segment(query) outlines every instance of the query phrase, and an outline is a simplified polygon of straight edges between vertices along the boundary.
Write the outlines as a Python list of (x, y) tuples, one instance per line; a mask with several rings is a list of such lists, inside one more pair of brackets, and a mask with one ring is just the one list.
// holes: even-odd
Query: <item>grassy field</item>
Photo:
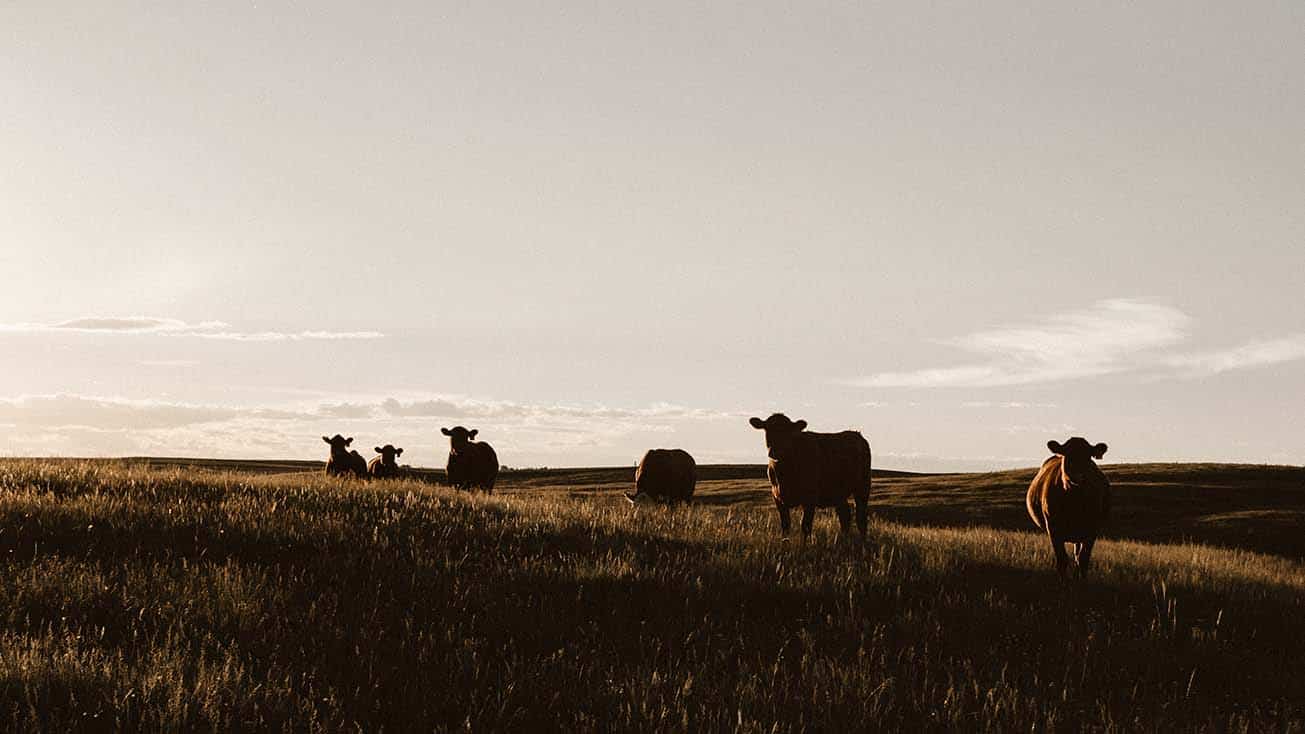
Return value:
[(633, 470), (540, 470), (506, 474), (495, 497), (473, 496), (438, 487), (436, 471), (386, 484), (326, 479), (299, 462), (229, 463), (168, 460), (101, 462), (10, 460), (0, 470), (0, 729), (25, 730), (723, 730), (744, 732), (857, 730), (966, 731), (1305, 731), (1305, 471), (1293, 468), (1198, 465), (1107, 466), (1117, 491), (1112, 539), (1098, 545), (1092, 579), (1062, 583), (1054, 573), (1049, 548), (1023, 515), (1023, 492), (1033, 471), (975, 475), (878, 475), (871, 536), (865, 544), (837, 541), (832, 513), (822, 511), (813, 543), (780, 542), (759, 467), (704, 467), (698, 503), (682, 509), (624, 502)]

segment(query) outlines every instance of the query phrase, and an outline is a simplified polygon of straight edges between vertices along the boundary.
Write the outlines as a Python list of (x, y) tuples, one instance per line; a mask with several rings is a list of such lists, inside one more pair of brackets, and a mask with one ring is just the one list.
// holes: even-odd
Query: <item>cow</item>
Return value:
[(635, 493), (624, 495), (633, 505), (638, 495), (643, 494), (656, 499), (674, 502), (688, 502), (692, 497), (696, 483), (696, 463), (690, 454), (681, 449), (650, 449), (641, 459), (635, 472)]
[(330, 445), (330, 454), (325, 469), (325, 474), (333, 476), (353, 476), (365, 478), (368, 472), (367, 462), (359, 453), (348, 449), (354, 439), (350, 437), (347, 439), (337, 434), (330, 438), (322, 435), (322, 440)]
[(777, 413), (764, 420), (754, 417), (749, 422), (756, 429), (764, 431), (768, 455), (767, 472), (780, 522), (781, 536), (787, 536), (790, 528), (790, 508), (803, 507), (802, 530), (803, 541), (810, 537), (816, 507), (833, 507), (838, 516), (842, 533), (848, 532), (852, 514), (847, 502), (850, 495), (856, 502), (858, 529), (863, 539), (867, 531), (869, 495), (871, 487), (871, 450), (868, 442), (859, 432), (819, 433), (805, 431), (806, 420), (791, 421), (786, 415)]
[(453, 487), (466, 490), (481, 489), (488, 493), (492, 493), (499, 466), (495, 451), (489, 444), (474, 441), (479, 429), (468, 430), (460, 425), (450, 429), (441, 427), (441, 433), (450, 437), (450, 450), (447, 465), (447, 481)]
[(398, 477), (401, 472), (396, 460), (404, 450), (388, 444), (383, 447), (375, 447), (374, 451), (380, 455), (370, 461), (367, 468), (370, 478), (378, 479)]
[(1045, 461), (1031, 483), (1026, 496), (1027, 511), (1036, 526), (1047, 534), (1053, 549), (1058, 573), (1064, 578), (1070, 561), (1063, 544), (1070, 542), (1075, 544), (1075, 557), (1078, 577), (1085, 577), (1090, 565), (1093, 546), (1109, 515), (1111, 502), (1110, 482), (1092, 459), (1102, 459), (1107, 450), (1106, 443), (1091, 444), (1082, 437), (1073, 437), (1063, 444), (1051, 439), (1047, 444), (1053, 455)]

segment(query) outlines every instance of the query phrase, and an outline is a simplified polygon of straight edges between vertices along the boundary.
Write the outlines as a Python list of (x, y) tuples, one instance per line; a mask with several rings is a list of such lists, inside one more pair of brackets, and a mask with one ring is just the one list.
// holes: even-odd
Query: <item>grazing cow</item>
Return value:
[(352, 451), (348, 448), (354, 440), (351, 436), (347, 439), (337, 434), (330, 438), (323, 436), (322, 440), (330, 445), (330, 455), (324, 471), (328, 475), (366, 477), (368, 472), (367, 461), (356, 451)]
[(768, 454), (768, 474), (776, 507), (779, 514), (781, 534), (786, 536), (790, 528), (790, 508), (801, 506), (803, 510), (802, 531), (804, 541), (810, 536), (816, 507), (834, 507), (843, 533), (849, 530), (851, 512), (847, 502), (849, 495), (856, 501), (857, 525), (863, 538), (866, 534), (871, 476), (871, 452), (869, 444), (859, 432), (817, 433), (804, 431), (808, 423), (804, 420), (792, 421), (784, 414), (774, 414), (765, 420), (750, 418), (750, 425), (764, 431)]
[(1063, 543), (1074, 542), (1077, 571), (1080, 577), (1086, 576), (1090, 564), (1093, 545), (1109, 514), (1111, 501), (1110, 482), (1092, 459), (1102, 459), (1108, 447), (1103, 442), (1092, 446), (1082, 437), (1073, 437), (1063, 444), (1051, 439), (1047, 445), (1054, 455), (1046, 460), (1030, 485), (1026, 498), (1027, 511), (1036, 526), (1047, 533), (1054, 553), (1058, 572), (1064, 577), (1070, 562)]
[(374, 451), (380, 455), (370, 461), (367, 468), (370, 477), (377, 479), (398, 477), (401, 472), (395, 459), (402, 454), (403, 450), (388, 444), (383, 447), (375, 447)]
[(696, 463), (690, 454), (681, 449), (652, 449), (647, 451), (639, 463), (635, 473), (635, 493), (625, 495), (632, 504), (639, 494), (645, 494), (655, 499), (688, 502), (692, 496), (696, 485)]
[(491, 494), (499, 468), (496, 453), (488, 443), (474, 442), (478, 429), (469, 430), (461, 426), (450, 428), (441, 428), (441, 433), (450, 437), (450, 450), (447, 465), (447, 479), (450, 485), (459, 489), (481, 489)]

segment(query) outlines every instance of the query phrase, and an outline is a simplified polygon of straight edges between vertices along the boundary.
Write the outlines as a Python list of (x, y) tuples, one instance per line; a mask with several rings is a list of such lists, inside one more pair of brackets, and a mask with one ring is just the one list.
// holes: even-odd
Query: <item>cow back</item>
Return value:
[(815, 434), (820, 450), (822, 463), (821, 480), (821, 497), (831, 504), (841, 503), (849, 497), (862, 491), (868, 493), (870, 484), (871, 461), (869, 445), (862, 435), (854, 430), (828, 434)]
[(365, 478), (368, 474), (368, 467), (366, 459), (356, 451), (350, 451), (348, 470), (356, 476)]
[(656, 497), (663, 497), (669, 499), (689, 499), (693, 494), (696, 484), (696, 464), (691, 455), (681, 449), (652, 449), (647, 452), (637, 467), (635, 477), (636, 491)]
[(868, 497), (871, 479), (871, 456), (869, 444), (858, 431), (846, 431), (837, 433), (823, 433), (805, 432), (796, 437), (791, 456), (782, 462), (770, 461), (768, 473), (776, 501), (785, 506), (811, 505), (827, 507), (841, 505), (851, 496)]

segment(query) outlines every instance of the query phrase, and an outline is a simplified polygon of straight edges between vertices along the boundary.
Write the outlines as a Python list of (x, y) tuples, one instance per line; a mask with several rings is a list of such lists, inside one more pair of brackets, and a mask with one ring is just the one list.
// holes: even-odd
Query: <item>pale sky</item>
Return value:
[(746, 418), (782, 411), (818, 430), (862, 429), (881, 468), (937, 470), (1033, 466), (1046, 456), (1045, 441), (1077, 435), (1110, 444), (1107, 460), (1305, 463), (1305, 3), (1269, 3), (518, 3), (110, 3), (5, 2), (0, 15), (0, 455), (324, 458), (320, 434), (351, 434), (363, 448), (393, 442), (414, 465), (442, 465), (448, 447), (440, 426), (474, 426), (508, 466), (627, 465), (652, 446), (685, 447), (701, 462), (764, 462), (764, 442)]

